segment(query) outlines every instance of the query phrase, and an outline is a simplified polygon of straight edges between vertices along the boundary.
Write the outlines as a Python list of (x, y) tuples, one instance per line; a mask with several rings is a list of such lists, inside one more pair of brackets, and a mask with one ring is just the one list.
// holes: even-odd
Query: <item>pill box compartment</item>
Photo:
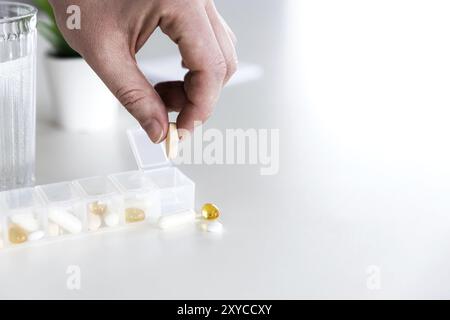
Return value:
[(46, 235), (46, 217), (42, 199), (33, 188), (26, 188), (7, 191), (0, 194), (0, 248), (40, 241), (44, 239)]
[(83, 198), (86, 215), (87, 231), (92, 232), (102, 229), (117, 227), (123, 225), (124, 221), (122, 213), (123, 211), (123, 198), (116, 186), (106, 177), (92, 177), (75, 181), (74, 185)]
[(158, 189), (154, 183), (144, 177), (141, 171), (133, 171), (112, 175), (111, 174), (110, 178), (120, 191), (122, 195), (122, 207), (121, 220), (126, 224), (132, 224), (142, 222), (148, 222), (153, 223), (157, 221), (161, 214), (160, 198)]
[(159, 199), (161, 207), (161, 215), (164, 216), (192, 210), (194, 209), (195, 193), (195, 186), (194, 182), (181, 172), (178, 168), (174, 167), (166, 155), (164, 147), (164, 143), (157, 145), (152, 143), (144, 130), (140, 129), (128, 130), (128, 136), (131, 148), (134, 154), (141, 173), (141, 179), (147, 183), (153, 184), (157, 189), (159, 193)]
[(43, 198), (46, 208), (48, 220), (47, 229), (47, 233), (49, 237), (55, 237), (73, 234), (79, 234), (87, 230), (87, 212), (83, 200), (71, 181), (35, 187)]
[(194, 211), (195, 184), (167, 159), (163, 145), (154, 145), (142, 129), (128, 130), (129, 140), (140, 170), (115, 174), (108, 177), (98, 177), (83, 179), (72, 182), (65, 182), (23, 189), (0, 192), (0, 249), (47, 240), (51, 241), (73, 235), (111, 229), (116, 226), (130, 226), (139, 223), (158, 223), (159, 227), (173, 225), (176, 218), (181, 217), (184, 222)]
[(164, 168), (147, 171), (143, 173), (146, 179), (154, 182), (159, 190), (161, 206), (161, 215), (168, 215), (186, 211), (194, 208), (195, 188), (195, 184), (177, 168), (171, 167)]

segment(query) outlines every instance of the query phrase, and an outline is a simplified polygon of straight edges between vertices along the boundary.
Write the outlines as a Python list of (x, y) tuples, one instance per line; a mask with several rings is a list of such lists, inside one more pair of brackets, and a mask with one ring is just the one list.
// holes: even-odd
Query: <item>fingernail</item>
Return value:
[(163, 133), (163, 128), (159, 121), (155, 119), (153, 119), (150, 123), (150, 125), (148, 131), (149, 136), (153, 143), (154, 142), (156, 144), (160, 143), (163, 137), (164, 131)]

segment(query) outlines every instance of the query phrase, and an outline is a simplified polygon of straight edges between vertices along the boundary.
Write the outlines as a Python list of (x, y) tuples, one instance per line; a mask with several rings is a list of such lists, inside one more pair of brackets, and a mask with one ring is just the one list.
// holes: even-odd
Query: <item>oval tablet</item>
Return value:
[(165, 143), (166, 149), (166, 154), (169, 160), (170, 159), (174, 159), (177, 157), (178, 153), (178, 147), (179, 139), (177, 127), (175, 123), (169, 123), (169, 127)]
[(222, 233), (223, 231), (223, 224), (222, 224), (218, 221), (214, 221), (206, 223), (206, 231), (213, 233)]
[(119, 214), (111, 212), (108, 212), (104, 217), (105, 224), (109, 227), (113, 227), (118, 225), (120, 219)]

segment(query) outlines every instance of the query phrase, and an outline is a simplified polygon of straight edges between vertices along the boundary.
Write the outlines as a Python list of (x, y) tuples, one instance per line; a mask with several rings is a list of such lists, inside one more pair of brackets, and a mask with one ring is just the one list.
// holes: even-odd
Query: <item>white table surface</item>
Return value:
[[(280, 298), (450, 298), (450, 154), (448, 145), (450, 109), (450, 45), (448, 38), (450, 8), (445, 1), (318, 1), (256, 1), (221, 0), (218, 5), (238, 35), (240, 59), (263, 65), (266, 74), (261, 80), (225, 90), (208, 128), (280, 128), (280, 170), (276, 176), (260, 176), (258, 166), (194, 165), (181, 167), (197, 184), (196, 204), (212, 201), (221, 207), (226, 232), (219, 236), (188, 229), (176, 232), (163, 232), (144, 227), (60, 242), (36, 248), (14, 250), (0, 255), (0, 298), (143, 298), (147, 299)], [(68, 133), (51, 126), (46, 120), (45, 81), (40, 81), (37, 168), (38, 184), (136, 169), (124, 132), (134, 122), (124, 112), (117, 130), (91, 135)], [(173, 53), (175, 48), (158, 35), (144, 49), (143, 56), (150, 57)], [(81, 290), (69, 290), (66, 285), (69, 265), (79, 266), (81, 271)], [(378, 289), (366, 284), (374, 275), (367, 273), (369, 266), (375, 266), (380, 280)]]

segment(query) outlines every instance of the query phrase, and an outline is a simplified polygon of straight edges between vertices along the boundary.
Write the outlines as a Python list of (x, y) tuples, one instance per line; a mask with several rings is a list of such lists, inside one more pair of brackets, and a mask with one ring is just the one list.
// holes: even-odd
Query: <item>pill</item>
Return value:
[(94, 231), (98, 230), (101, 227), (102, 221), (100, 216), (96, 214), (94, 214), (90, 212), (88, 215), (88, 228), (90, 231)]
[(33, 232), (28, 235), (28, 240), (31, 241), (37, 241), (42, 239), (45, 235), (45, 234), (42, 230), (38, 230), (38, 231)]
[(222, 233), (223, 231), (223, 224), (218, 221), (212, 221), (208, 222), (202, 222), (201, 225), (202, 230), (207, 232), (216, 233)]
[(178, 149), (179, 139), (177, 127), (175, 123), (169, 123), (169, 127), (165, 143), (166, 153), (166, 154), (169, 159), (174, 159), (177, 157), (178, 153)]
[(9, 229), (9, 241), (13, 244), (19, 244), (23, 243), (27, 241), (27, 234), (25, 230), (19, 226), (17, 225), (11, 225)]
[(184, 225), (192, 222), (195, 221), (195, 217), (196, 215), (194, 211), (192, 210), (182, 212), (164, 216), (161, 216), (158, 221), (158, 226), (162, 229), (167, 229), (176, 227)]
[(136, 208), (127, 208), (125, 212), (125, 219), (127, 223), (132, 223), (139, 222), (145, 220), (145, 213), (143, 210)]
[(220, 211), (219, 210), (214, 204), (208, 203), (204, 205), (203, 206), (201, 211), (202, 217), (206, 220), (213, 220), (218, 219), (220, 215)]
[(75, 216), (66, 210), (62, 209), (51, 209), (49, 213), (49, 219), (60, 226), (61, 227), (66, 231), (70, 233), (75, 234), (80, 233), (82, 230), (82, 224), (80, 220)]
[(48, 225), (48, 232), (49, 236), (58, 236), (60, 232), (60, 229), (58, 225), (52, 222), (49, 222)]
[(118, 225), (120, 219), (119, 214), (112, 212), (108, 212), (104, 217), (105, 224), (109, 227), (114, 227)]
[(90, 203), (88, 207), (90, 212), (95, 215), (104, 215), (106, 212), (108, 208), (106, 204), (96, 201), (97, 202)]
[(19, 226), (28, 232), (33, 232), (38, 230), (39, 228), (39, 222), (34, 216), (32, 213), (23, 213), (21, 214), (17, 214), (10, 217), (11, 221), (15, 224)]

